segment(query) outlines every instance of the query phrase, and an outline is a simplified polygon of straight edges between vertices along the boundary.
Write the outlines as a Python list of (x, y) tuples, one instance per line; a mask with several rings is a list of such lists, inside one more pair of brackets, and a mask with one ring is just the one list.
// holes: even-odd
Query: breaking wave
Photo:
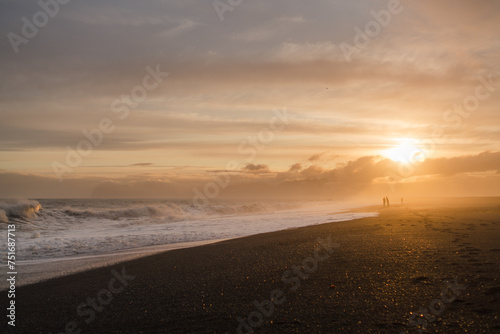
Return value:
[(36, 218), (38, 213), (42, 210), (42, 206), (38, 201), (32, 200), (4, 200), (0, 202), (0, 222), (9, 222), (9, 219), (15, 218), (28, 219)]
[(76, 218), (93, 218), (114, 220), (140, 218), (157, 218), (166, 221), (175, 221), (212, 216), (242, 215), (256, 213), (263, 213), (272, 212), (296, 208), (298, 206), (288, 203), (280, 203), (266, 204), (262, 203), (240, 204), (232, 203), (216, 204), (212, 204), (206, 207), (193, 205), (192, 203), (180, 201), (177, 203), (172, 202), (164, 203), (156, 203), (152, 205), (138, 205), (136, 204), (126, 207), (80, 209), (72, 207), (63, 208), (61, 211), (65, 215)]
[(186, 218), (187, 214), (179, 207), (168, 207), (146, 206), (139, 207), (118, 209), (109, 209), (99, 210), (93, 209), (87, 210), (69, 209), (64, 209), (62, 212), (69, 216), (81, 218), (97, 218), (115, 220), (122, 218), (140, 218), (144, 217), (159, 218), (168, 218), (168, 220), (178, 220)]
[[(151, 246), (232, 238), (322, 223), (334, 220), (347, 220), (368, 215), (364, 213), (343, 213), (338, 210), (347, 209), (346, 205), (327, 202), (240, 201), (214, 200), (206, 205), (197, 205), (190, 200), (143, 199), (42, 199), (41, 204), (35, 200), (0, 200), (0, 227), (3, 231), (7, 226), (6, 222), (19, 223), (16, 227), (16, 237), (22, 240), (17, 250), (21, 259), (27, 260), (73, 256), (102, 254), (129, 249)], [(6, 248), (7, 237), (0, 240), (0, 248)]]
[(8, 222), (8, 218), (5, 211), (1, 209), (0, 210), (0, 222), (4, 222), (4, 223)]
[(43, 207), (37, 200), (0, 200), (0, 222), (6, 223), (12, 221), (26, 222), (40, 226), (46, 224), (82, 221), (83, 222), (89, 219), (96, 221), (104, 221), (108, 220), (117, 221), (137, 221), (141, 219), (145, 222), (172, 222), (221, 216), (236, 216), (263, 213), (271, 213), (279, 211), (295, 209), (301, 207), (300, 203), (284, 202), (244, 202), (215, 201), (206, 206), (196, 205), (191, 201), (183, 200), (124, 201), (104, 200), (106, 201), (84, 200), (51, 200)]

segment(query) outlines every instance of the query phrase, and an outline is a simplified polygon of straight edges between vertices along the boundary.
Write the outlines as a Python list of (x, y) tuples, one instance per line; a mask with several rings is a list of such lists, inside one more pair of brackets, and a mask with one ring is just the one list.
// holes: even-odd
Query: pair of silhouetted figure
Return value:
[(387, 196), (383, 198), (383, 203), (384, 207), (388, 207), (390, 206), (389, 199)]

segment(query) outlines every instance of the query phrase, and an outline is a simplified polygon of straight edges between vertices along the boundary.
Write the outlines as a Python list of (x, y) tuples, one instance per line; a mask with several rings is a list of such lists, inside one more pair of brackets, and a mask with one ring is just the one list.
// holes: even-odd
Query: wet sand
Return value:
[[(18, 288), (16, 292), (16, 328), (9, 327), (7, 333), (130, 333), (247, 333), (251, 331), (262, 333), (414, 333), (423, 325), (429, 332), (452, 333), (500, 333), (500, 199), (480, 199), (430, 205), (412, 204), (387, 208), (377, 207), (379, 217), (332, 223), (252, 236), (199, 247), (176, 250)], [(2, 309), (6, 309), (6, 293), (2, 292), (0, 298)], [(4, 314), (0, 327), (6, 328), (6, 318)]]
[[(151, 246), (122, 250), (104, 254), (69, 257), (50, 259), (34, 260), (16, 261), (17, 274), (16, 286), (20, 287), (26, 285), (45, 281), (52, 278), (70, 275), (76, 273), (82, 272), (101, 267), (108, 267), (123, 262), (171, 250), (192, 247), (214, 243), (222, 241), (222, 239), (218, 240), (212, 240), (180, 243)], [(9, 285), (8, 281), (0, 282), (0, 289), (7, 289)]]

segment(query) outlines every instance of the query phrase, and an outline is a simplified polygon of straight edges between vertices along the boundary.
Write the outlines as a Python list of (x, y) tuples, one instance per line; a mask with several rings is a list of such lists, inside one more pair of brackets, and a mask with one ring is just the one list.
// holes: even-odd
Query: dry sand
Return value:
[[(420, 205), (413, 204), (388, 208), (372, 208), (380, 211), (380, 217), (332, 223), (241, 238), (210, 245), (172, 251), (19, 288), (16, 297), (17, 320), (15, 329), (7, 328), (11, 333), (113, 333), (246, 333), (253, 329), (256, 333), (417, 333), (420, 324), (430, 332), (449, 333), (500, 333), (500, 199), (476, 199)], [(124, 279), (125, 287), (115, 278), (123, 270), (129, 277)], [(5, 311), (6, 296), (2, 291), (0, 300)], [(1, 328), (6, 328), (6, 317), (2, 316)]]

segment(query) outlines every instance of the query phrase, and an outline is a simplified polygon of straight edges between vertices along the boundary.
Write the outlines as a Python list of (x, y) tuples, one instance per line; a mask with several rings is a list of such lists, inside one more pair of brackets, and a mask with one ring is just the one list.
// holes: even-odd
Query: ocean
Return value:
[[(189, 247), (221, 240), (329, 222), (350, 220), (365, 217), (377, 216), (377, 213), (352, 213), (347, 210), (362, 205), (350, 203), (291, 201), (240, 201), (216, 200), (204, 206), (193, 204), (192, 200), (140, 199), (41, 199), (37, 200), (0, 200), (0, 249), (7, 249), (7, 226), (12, 223), (16, 228), (16, 264), (25, 275), (21, 283), (32, 283), (37, 281), (94, 267), (170, 249)], [(2, 263), (6, 266), (7, 258), (6, 251), (2, 256)]]

